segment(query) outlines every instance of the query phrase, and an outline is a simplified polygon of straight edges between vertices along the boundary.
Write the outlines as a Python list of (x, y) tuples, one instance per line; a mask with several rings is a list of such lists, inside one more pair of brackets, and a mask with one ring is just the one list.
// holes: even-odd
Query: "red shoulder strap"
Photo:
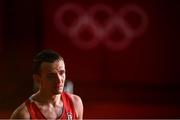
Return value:
[(30, 115), (30, 118), (33, 119), (45, 119), (45, 118), (35, 104), (28, 99), (25, 101), (25, 104), (27, 108)]
[(64, 108), (66, 111), (68, 119), (77, 119), (77, 117), (73, 103), (71, 98), (67, 93), (63, 92), (62, 94), (62, 98), (64, 106)]

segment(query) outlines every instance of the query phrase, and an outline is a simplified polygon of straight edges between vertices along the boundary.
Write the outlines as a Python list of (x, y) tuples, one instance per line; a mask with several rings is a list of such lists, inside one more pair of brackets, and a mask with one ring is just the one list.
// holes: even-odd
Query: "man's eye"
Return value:
[(61, 74), (61, 75), (65, 73), (65, 71), (60, 71), (59, 74)]

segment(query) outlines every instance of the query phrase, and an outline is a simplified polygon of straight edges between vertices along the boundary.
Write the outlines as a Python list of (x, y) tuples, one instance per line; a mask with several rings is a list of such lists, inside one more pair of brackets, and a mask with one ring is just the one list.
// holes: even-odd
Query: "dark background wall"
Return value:
[[(179, 4), (178, 0), (174, 1), (162, 0), (154, 1), (146, 0), (128, 0), (124, 1), (100, 0), (76, 0), (70, 1), (60, 0), (1, 0), (0, 3), (0, 64), (0, 118), (8, 118), (14, 109), (18, 106), (29, 96), (33, 93), (33, 84), (31, 71), (32, 57), (40, 50), (46, 48), (50, 48), (59, 52), (65, 58), (67, 73), (67, 79), (73, 81), (74, 85), (75, 93), (81, 96), (84, 104), (84, 117), (87, 118), (180, 118), (179, 94), (180, 92), (179, 71), (179, 33)], [(68, 34), (60, 30), (55, 21), (55, 15), (56, 11), (69, 3), (76, 3), (87, 11), (94, 6), (98, 4), (102, 4), (106, 5), (116, 13), (124, 7), (133, 4), (137, 5), (146, 14), (148, 21), (147, 28), (143, 30), (143, 34), (133, 38), (131, 43), (125, 49), (113, 50), (107, 47), (103, 44), (104, 40), (96, 47), (87, 50), (79, 47), (72, 42), (74, 39)], [(123, 31), (116, 31), (110, 38), (116, 41), (121, 40), (123, 36)], [(85, 31), (85, 38), (89, 37)], [(101, 18), (100, 22), (104, 21)]]

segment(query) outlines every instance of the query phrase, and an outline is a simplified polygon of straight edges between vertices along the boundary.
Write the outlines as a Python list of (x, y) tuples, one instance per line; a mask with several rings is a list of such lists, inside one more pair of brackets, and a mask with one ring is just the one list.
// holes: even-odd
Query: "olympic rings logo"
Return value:
[[(72, 4), (67, 4), (60, 7), (59, 7), (55, 13), (54, 20), (55, 25), (59, 32), (60, 32), (68, 36), (77, 47), (88, 50), (96, 47), (100, 44), (98, 43), (103, 43), (106, 47), (112, 50), (121, 50), (127, 48), (131, 43), (135, 37), (142, 35), (145, 31), (147, 27), (148, 23), (148, 18), (146, 14), (141, 8), (136, 5), (127, 5), (123, 7), (116, 12), (110, 7), (106, 5), (102, 4), (95, 5), (91, 7), (91, 8), (87, 10), (85, 9), (81, 6), (80, 5), (71, 3)], [(130, 24), (126, 18), (131, 13), (135, 14), (139, 17), (140, 21), (140, 22), (136, 28), (131, 27)], [(112, 40), (112, 34), (114, 30), (119, 31), (123, 34), (121, 38), (118, 38), (121, 40)], [(88, 38), (82, 38), (83, 34), (85, 34), (89, 32), (89, 37), (88, 34), (85, 36)], [(101, 19), (101, 20), (96, 18), (100, 15)], [(102, 18), (104, 14), (105, 18)]]

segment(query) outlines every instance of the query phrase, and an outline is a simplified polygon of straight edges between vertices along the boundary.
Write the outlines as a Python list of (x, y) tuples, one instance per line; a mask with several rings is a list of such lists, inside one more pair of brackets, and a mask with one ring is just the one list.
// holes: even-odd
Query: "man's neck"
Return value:
[(46, 93), (45, 93), (42, 91), (38, 91), (35, 95), (35, 101), (36, 99), (38, 103), (39, 102), (43, 104), (50, 105), (54, 106), (52, 107), (59, 106), (61, 102), (60, 103), (61, 99), (61, 94), (54, 95)]

